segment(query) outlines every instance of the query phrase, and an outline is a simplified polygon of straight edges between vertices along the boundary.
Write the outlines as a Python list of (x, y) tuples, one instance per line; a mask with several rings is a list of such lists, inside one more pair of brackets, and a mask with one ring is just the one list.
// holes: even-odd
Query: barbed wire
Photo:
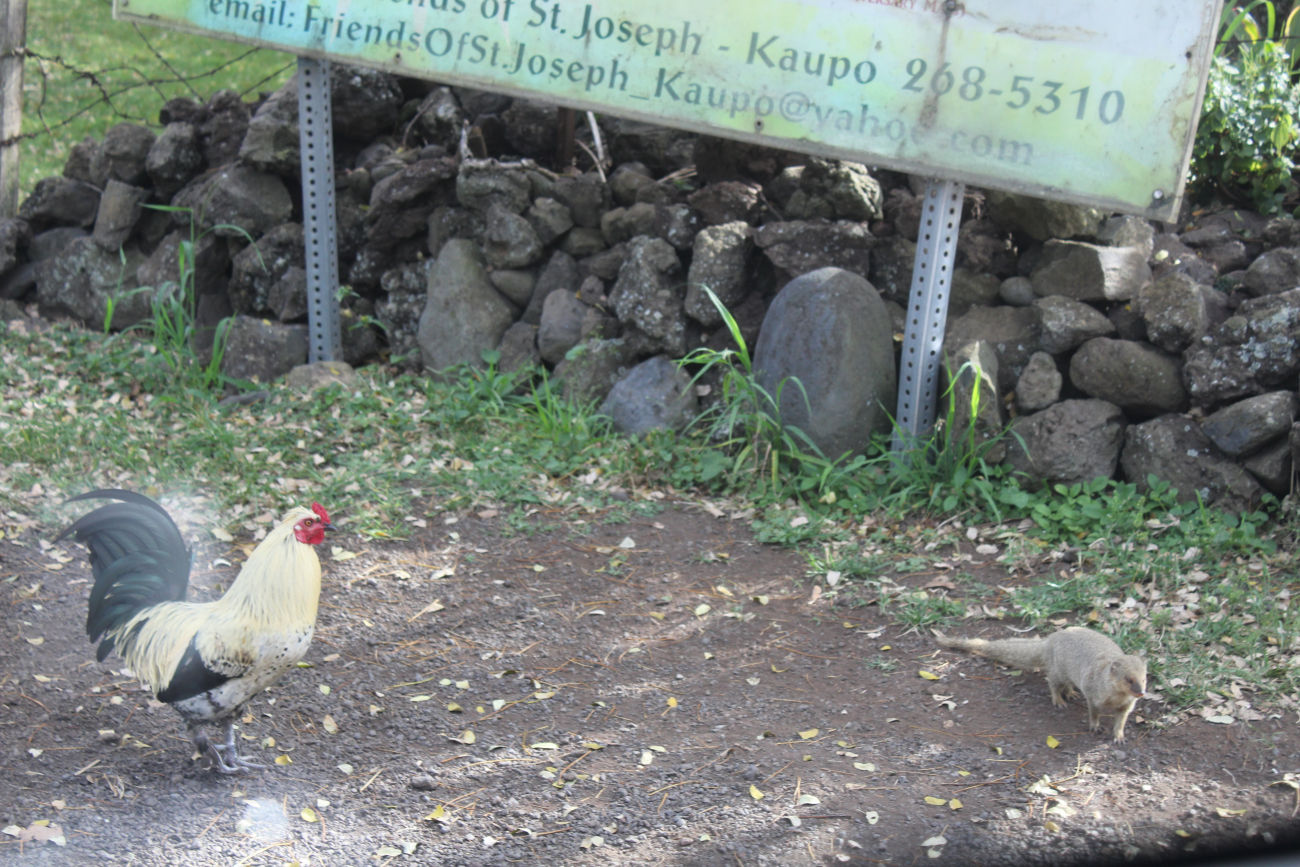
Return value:
[[(28, 47), (17, 49), (7, 55), (23, 58), (25, 76), (35, 75), (37, 96), (27, 107), (28, 114), (40, 127), (0, 140), (0, 146), (9, 146), (26, 140), (55, 135), (57, 131), (74, 123), (77, 119), (107, 106), (113, 115), (121, 120), (157, 124), (157, 118), (134, 113), (121, 106), (121, 97), (142, 88), (153, 89), (162, 101), (169, 99), (163, 88), (170, 85), (183, 87), (196, 99), (203, 99), (195, 84), (215, 77), (265, 49), (249, 47), (235, 56), (203, 71), (187, 74), (178, 70), (150, 40), (138, 25), (133, 25), (136, 33), (148, 50), (169, 74), (161, 76), (147, 73), (131, 65), (120, 65), (91, 69), (70, 61), (58, 54), (46, 54)], [(86, 82), (98, 95), (61, 118), (47, 117), (52, 79), (56, 73), (52, 69), (68, 74), (72, 79)], [(295, 64), (289, 61), (239, 92), (242, 98), (280, 76)], [(122, 84), (112, 80), (112, 76), (124, 76), (136, 79)]]

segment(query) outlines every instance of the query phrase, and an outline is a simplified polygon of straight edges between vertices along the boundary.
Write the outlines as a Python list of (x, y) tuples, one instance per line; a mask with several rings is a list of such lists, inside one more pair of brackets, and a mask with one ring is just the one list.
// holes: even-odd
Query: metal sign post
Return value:
[(336, 293), (339, 281), (335, 196), (330, 69), (330, 62), (301, 56), (298, 60), (298, 110), (305, 251), (308, 290), (309, 362), (330, 361), (341, 356), (341, 331), (339, 309)]
[(895, 430), (891, 449), (896, 452), (911, 449), (933, 426), (945, 328), (965, 187), (962, 183), (950, 180), (932, 180), (927, 185), (910, 289), (900, 367)]

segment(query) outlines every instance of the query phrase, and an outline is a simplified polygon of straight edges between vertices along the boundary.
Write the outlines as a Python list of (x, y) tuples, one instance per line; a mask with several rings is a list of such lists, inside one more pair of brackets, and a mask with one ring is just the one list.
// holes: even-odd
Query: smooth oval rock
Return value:
[(778, 293), (766, 314), (752, 359), (759, 384), (775, 397), (779, 391), (782, 423), (802, 430), (829, 459), (866, 450), (873, 433), (887, 433), (897, 382), (890, 317), (877, 291), (864, 277), (839, 268), (825, 267), (795, 278)]

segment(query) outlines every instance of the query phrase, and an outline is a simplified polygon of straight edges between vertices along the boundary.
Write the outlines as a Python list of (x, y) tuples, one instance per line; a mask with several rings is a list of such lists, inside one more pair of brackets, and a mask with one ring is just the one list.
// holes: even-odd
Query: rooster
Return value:
[[(71, 535), (88, 548), (93, 577), (86, 628), (91, 643), (99, 642), (96, 657), (101, 662), (114, 650), (161, 701), (170, 704), (181, 714), (195, 748), (211, 757), (215, 770), (228, 775), (263, 766), (238, 755), (233, 724), (249, 700), (274, 683), (305, 654), (313, 635), (319, 597), (321, 568), (314, 548), (332, 525), (323, 506), (293, 507), (252, 553), (223, 598), (210, 602), (185, 602), (192, 556), (169, 513), (148, 497), (126, 490), (108, 489), (79, 494), (68, 502), (94, 498), (117, 500), (82, 517), (61, 533), (56, 541)], [(224, 742), (212, 743), (204, 729), (207, 724), (224, 728)]]

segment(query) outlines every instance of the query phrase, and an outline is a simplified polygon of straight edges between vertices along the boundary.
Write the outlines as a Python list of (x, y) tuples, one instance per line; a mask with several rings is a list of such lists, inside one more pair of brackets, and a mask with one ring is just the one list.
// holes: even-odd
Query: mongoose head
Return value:
[(1117, 683), (1121, 685), (1126, 692), (1136, 699), (1144, 696), (1146, 680), (1146, 670), (1145, 661), (1136, 657), (1125, 657), (1114, 661), (1112, 669)]

